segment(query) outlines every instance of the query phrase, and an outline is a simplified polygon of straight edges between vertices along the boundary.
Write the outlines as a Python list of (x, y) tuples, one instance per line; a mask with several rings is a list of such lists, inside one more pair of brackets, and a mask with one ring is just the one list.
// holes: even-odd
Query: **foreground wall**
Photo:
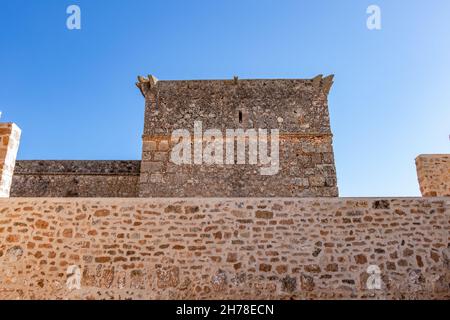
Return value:
[(40, 160), (36, 161), (17, 161), (11, 188), (11, 197), (138, 197), (138, 189), (140, 166), (140, 161), (74, 161), (70, 160), (60, 161), (44, 161)]
[[(399, 299), (412, 298), (449, 298), (450, 264), (449, 248), (450, 224), (450, 198), (354, 199), (337, 198), (283, 199), (27, 199), (0, 199), (0, 298), (30, 298), (143, 299), (191, 299), (210, 298), (227, 299), (376, 298)], [(80, 289), (76, 289), (78, 274), (81, 278)], [(73, 290), (68, 291), (67, 282)]]

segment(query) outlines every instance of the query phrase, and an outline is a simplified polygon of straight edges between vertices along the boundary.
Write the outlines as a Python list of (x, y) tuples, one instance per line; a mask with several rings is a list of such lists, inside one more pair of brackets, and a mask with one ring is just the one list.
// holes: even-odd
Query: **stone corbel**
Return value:
[(146, 79), (146, 77), (138, 76), (138, 82), (136, 82), (136, 86), (140, 89), (141, 93), (145, 98), (147, 94), (157, 83), (158, 81), (158, 79), (152, 75), (148, 75)]

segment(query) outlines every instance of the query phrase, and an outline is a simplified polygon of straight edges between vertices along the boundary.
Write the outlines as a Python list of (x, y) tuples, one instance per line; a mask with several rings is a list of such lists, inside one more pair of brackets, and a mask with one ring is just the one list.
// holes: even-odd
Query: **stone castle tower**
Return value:
[[(36, 197), (272, 197), (338, 197), (338, 192), (327, 98), (333, 82), (333, 76), (324, 77), (318, 76), (312, 79), (289, 79), (241, 80), (237, 78), (223, 80), (158, 81), (155, 77), (139, 77), (137, 85), (145, 99), (145, 114), (142, 157), (142, 161), (17, 161), (10, 195), (17, 197), (31, 196)], [(265, 129), (269, 132), (275, 129), (279, 130), (279, 169), (275, 175), (261, 175), (258, 170), (264, 166), (259, 163), (252, 164), (247, 160), (244, 165), (237, 161), (231, 164), (178, 165), (172, 162), (170, 156), (175, 143), (170, 137), (174, 130), (183, 129), (193, 133), (194, 123), (200, 121), (204, 130), (215, 128), (224, 133), (231, 129), (243, 131)], [(269, 133), (268, 149), (272, 145)], [(200, 139), (200, 143), (203, 147), (206, 142)]]
[[(313, 196), (334, 197), (338, 195), (327, 98), (332, 82), (333, 76), (323, 78), (319, 76), (311, 80), (237, 80), (158, 81), (153, 75), (146, 78), (139, 77), (138, 86), (145, 98), (145, 122), (143, 140), (143, 150), (139, 188), (141, 197), (159, 196), (182, 197), (206, 196), (210, 197)], [(277, 174), (269, 176), (260, 175), (254, 165), (247, 164), (227, 165), (176, 165), (169, 161), (170, 152), (172, 147), (170, 135), (176, 129), (187, 129), (193, 133), (194, 121), (201, 121), (204, 129), (216, 128), (225, 133), (227, 129), (279, 129), (280, 137), (279, 156), (280, 168)]]

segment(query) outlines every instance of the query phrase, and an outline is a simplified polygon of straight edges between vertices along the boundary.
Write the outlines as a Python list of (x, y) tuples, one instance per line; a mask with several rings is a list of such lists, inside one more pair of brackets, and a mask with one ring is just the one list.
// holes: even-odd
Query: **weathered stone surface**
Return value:
[(156, 270), (158, 282), (157, 280), (158, 289), (159, 288), (163, 289), (168, 288), (173, 288), (177, 286), (179, 282), (179, 268), (174, 266), (158, 266), (157, 270)]
[[(154, 81), (153, 77), (140, 79), (137, 84), (145, 98), (145, 117), (141, 174), (138, 194), (142, 197), (244, 197), (265, 196), (298, 197), (337, 197), (338, 193), (327, 98), (333, 77), (319, 76), (313, 79), (220, 80), (168, 81)], [(177, 129), (187, 129), (193, 135), (193, 125), (195, 120), (202, 121), (203, 129), (219, 129), (224, 135), (227, 129), (280, 129), (280, 171), (274, 176), (262, 176), (259, 171), (260, 165), (243, 164), (235, 165), (196, 165), (190, 164), (176, 165), (170, 161), (170, 154), (176, 142), (171, 141), (171, 133)]]
[(281, 280), (282, 286), (281, 290), (285, 292), (291, 293), (295, 291), (297, 288), (297, 279), (292, 277), (287, 276)]
[[(0, 278), (2, 282), (0, 299), (30, 298), (37, 299), (144, 299), (345, 299), (363, 298), (384, 299), (420, 298), (433, 299), (450, 299), (448, 281), (450, 277), (448, 239), (450, 231), (450, 198), (350, 199), (285, 198), (123, 199), (99, 199), (12, 198), (0, 200)], [(80, 267), (81, 290), (68, 290), (65, 286), (69, 266)], [(382, 283), (381, 290), (367, 288), (368, 270), (379, 270)], [(271, 211), (271, 218), (256, 219), (256, 211)], [(351, 223), (343, 222), (343, 217), (351, 219)], [(355, 224), (352, 219), (362, 219)], [(400, 209), (405, 215), (396, 214)]]

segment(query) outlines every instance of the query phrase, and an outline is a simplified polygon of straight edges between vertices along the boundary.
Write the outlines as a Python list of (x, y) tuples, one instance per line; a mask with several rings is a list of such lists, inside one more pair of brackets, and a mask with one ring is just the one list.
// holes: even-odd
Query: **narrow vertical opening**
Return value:
[(238, 114), (239, 119), (239, 123), (242, 123), (243, 117), (242, 111), (239, 111), (239, 116)]

